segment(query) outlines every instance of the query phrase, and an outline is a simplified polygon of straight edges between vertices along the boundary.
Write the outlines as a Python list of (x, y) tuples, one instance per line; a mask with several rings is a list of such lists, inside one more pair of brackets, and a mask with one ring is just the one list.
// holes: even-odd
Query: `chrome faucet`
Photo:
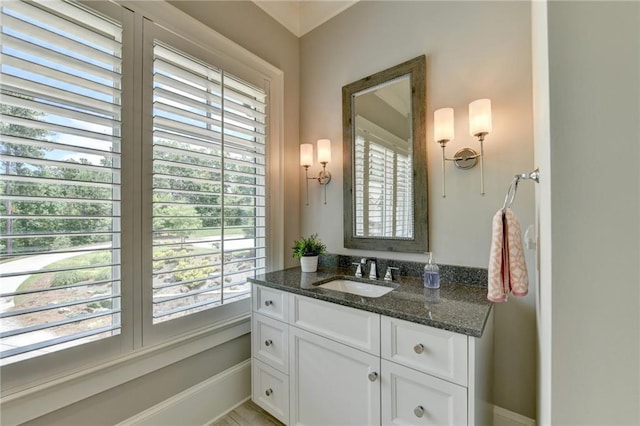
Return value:
[(372, 280), (377, 280), (377, 274), (376, 259), (361, 258), (360, 263), (353, 262), (352, 264), (357, 266), (355, 273), (355, 276), (361, 278), (365, 275), (365, 269), (368, 262), (371, 262), (371, 265), (368, 278)]

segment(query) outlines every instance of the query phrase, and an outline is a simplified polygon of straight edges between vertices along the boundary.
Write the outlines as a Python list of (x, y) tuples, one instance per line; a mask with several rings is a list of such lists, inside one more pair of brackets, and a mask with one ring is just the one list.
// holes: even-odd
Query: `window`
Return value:
[(365, 237), (369, 236), (401, 238), (413, 238), (413, 230), (412, 159), (409, 144), (360, 116), (355, 119), (357, 123), (354, 158), (355, 194), (356, 213), (355, 218), (355, 236)]
[(250, 296), (250, 286), (246, 278), (265, 271), (265, 141), (265, 92), (224, 72), (172, 48), (156, 40), (154, 47), (153, 162), (153, 324), (158, 323), (214, 306), (235, 301)]
[[(95, 2), (86, 7), (69, 0), (2, 2), (2, 17), (0, 157), (0, 337), (3, 384), (24, 383), (35, 364), (16, 362), (31, 358), (47, 359), (47, 371), (59, 373), (86, 361), (122, 354), (249, 312), (250, 287), (246, 278), (267, 270), (269, 233), (268, 204), (267, 183), (268, 170), (279, 169), (277, 150), (266, 141), (278, 131), (269, 130), (269, 74), (274, 70), (253, 59), (244, 64), (232, 55), (211, 50), (112, 2)], [(259, 72), (249, 68), (246, 63), (259, 63)], [(199, 32), (184, 29), (191, 37)]]
[(0, 290), (1, 341), (3, 364), (118, 334), (120, 330), (120, 191), (120, 150), (122, 29), (119, 24), (76, 5), (60, 2), (26, 3), (2, 2), (2, 46), (1, 159), (0, 252), (2, 272)]

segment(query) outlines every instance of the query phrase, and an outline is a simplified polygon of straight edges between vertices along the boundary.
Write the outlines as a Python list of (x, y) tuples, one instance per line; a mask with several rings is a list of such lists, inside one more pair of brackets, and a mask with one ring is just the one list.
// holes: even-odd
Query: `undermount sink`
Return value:
[(373, 298), (381, 297), (395, 289), (395, 288), (378, 285), (343, 279), (336, 279), (317, 286), (327, 289)]

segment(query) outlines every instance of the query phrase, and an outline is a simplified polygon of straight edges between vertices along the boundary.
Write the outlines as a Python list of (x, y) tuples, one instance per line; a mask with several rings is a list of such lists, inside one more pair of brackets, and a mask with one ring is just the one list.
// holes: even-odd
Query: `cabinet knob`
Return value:
[(368, 375), (368, 379), (372, 382), (374, 382), (376, 381), (378, 377), (378, 373), (376, 372), (372, 372)]
[(264, 346), (268, 346), (267, 347), (272, 345), (273, 343), (271, 339), (267, 339), (269, 340), (265, 340), (264, 344), (266, 345)]
[(270, 388), (265, 391), (266, 396), (271, 396), (273, 394), (273, 390)]
[(424, 345), (420, 343), (420, 344), (415, 345), (414, 348), (415, 353), (419, 354), (423, 353), (424, 349)]
[(273, 301), (271, 300), (266, 300), (265, 302), (265, 306), (268, 306), (266, 307), (273, 305)]
[(414, 409), (414, 413), (417, 417), (421, 418), (424, 414), (425, 410), (424, 411), (424, 407), (419, 405)]

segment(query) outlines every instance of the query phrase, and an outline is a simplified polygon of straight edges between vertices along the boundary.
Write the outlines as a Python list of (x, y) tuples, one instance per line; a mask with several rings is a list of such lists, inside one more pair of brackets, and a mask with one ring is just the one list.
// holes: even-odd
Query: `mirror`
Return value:
[(428, 251), (426, 146), (425, 121), (425, 81), (426, 59), (424, 55), (346, 85), (342, 88), (343, 106), (344, 227), (344, 248), (406, 252), (423, 252)]

